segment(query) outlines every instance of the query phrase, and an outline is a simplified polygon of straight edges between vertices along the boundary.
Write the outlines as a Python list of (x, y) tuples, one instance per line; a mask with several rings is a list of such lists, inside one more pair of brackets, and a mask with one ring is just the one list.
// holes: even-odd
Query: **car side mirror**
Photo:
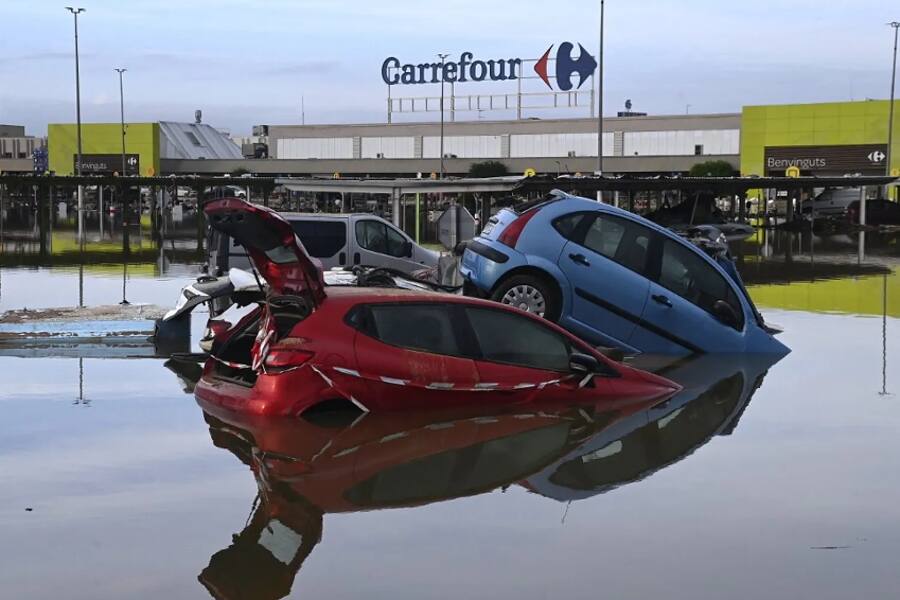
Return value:
[(402, 247), (402, 256), (407, 257), (412, 257), (413, 251), (413, 246), (412, 242), (407, 240), (404, 243)]
[(600, 369), (600, 363), (596, 357), (586, 354), (576, 352), (571, 354), (569, 357), (569, 368), (573, 373), (582, 374), (597, 373)]
[(713, 313), (719, 321), (737, 330), (740, 320), (739, 316), (733, 307), (728, 303), (722, 300), (717, 300), (713, 305)]

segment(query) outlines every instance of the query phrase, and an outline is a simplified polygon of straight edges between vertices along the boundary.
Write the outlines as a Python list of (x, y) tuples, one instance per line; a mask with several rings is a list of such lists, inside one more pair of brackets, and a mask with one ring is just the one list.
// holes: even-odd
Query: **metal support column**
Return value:
[(392, 222), (395, 226), (400, 227), (400, 188), (392, 188), (391, 196), (392, 200)]

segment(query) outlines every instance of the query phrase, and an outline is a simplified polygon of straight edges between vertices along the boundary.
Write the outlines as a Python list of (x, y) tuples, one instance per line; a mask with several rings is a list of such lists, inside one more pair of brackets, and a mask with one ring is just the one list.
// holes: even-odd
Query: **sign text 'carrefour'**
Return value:
[[(420, 63), (403, 63), (396, 57), (389, 57), (383, 61), (381, 72), (383, 81), (388, 85), (405, 85), (447, 82), (451, 83), (516, 80), (522, 78), (522, 64), (524, 60), (520, 58), (513, 58), (484, 60), (476, 59), (472, 52), (462, 52), (456, 61)], [(580, 55), (576, 58), (572, 57), (573, 43), (563, 42), (558, 47), (555, 57), (555, 70), (554, 77), (560, 90), (567, 91), (574, 87), (579, 88), (589, 76), (593, 74), (597, 66), (596, 60), (579, 44)], [(547, 69), (553, 47), (552, 44), (539, 60), (534, 61), (534, 71), (547, 86), (553, 89)], [(572, 85), (572, 77), (575, 73), (579, 76), (577, 86)]]

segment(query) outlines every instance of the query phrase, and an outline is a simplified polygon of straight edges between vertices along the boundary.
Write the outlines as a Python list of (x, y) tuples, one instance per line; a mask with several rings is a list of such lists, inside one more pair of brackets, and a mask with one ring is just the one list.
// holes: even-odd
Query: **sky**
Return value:
[[(118, 122), (119, 116), (118, 67), (125, 67), (125, 120), (132, 122), (168, 120), (193, 121), (194, 109), (202, 109), (204, 122), (246, 136), (253, 125), (301, 123), (301, 99), (306, 124), (386, 122), (387, 86), (381, 81), (381, 63), (390, 55), (411, 63), (431, 62), (440, 51), (456, 59), (465, 50), (480, 58), (538, 58), (548, 47), (568, 40), (596, 55), (599, 47), (599, 0), (510, 1), (340, 0), (76, 0), (87, 10), (78, 17), (83, 122)], [(631, 98), (634, 110), (657, 114), (739, 112), (742, 105), (853, 100), (889, 97), (893, 32), (886, 22), (900, 19), (900, 4), (895, 0), (716, 1), (712, 0), (609, 0), (605, 1), (604, 114), (614, 114)], [(43, 0), (0, 0), (0, 123), (25, 125), (29, 135), (45, 135), (47, 123), (75, 122), (73, 17), (61, 3)], [(457, 94), (515, 93), (511, 84), (482, 83), (458, 86)], [(393, 96), (439, 95), (439, 85), (393, 86)], [(515, 115), (478, 111), (458, 114), (457, 119), (506, 118)], [(436, 114), (397, 115), (396, 120), (435, 120)], [(559, 116), (588, 116), (585, 110), (554, 113)], [(534, 111), (527, 116), (553, 116), (548, 111)]]

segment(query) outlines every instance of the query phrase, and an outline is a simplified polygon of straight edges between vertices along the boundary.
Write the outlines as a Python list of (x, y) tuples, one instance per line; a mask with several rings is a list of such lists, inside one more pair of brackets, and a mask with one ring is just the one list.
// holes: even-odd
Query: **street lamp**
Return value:
[[(85, 12), (85, 8), (75, 7), (64, 7), (73, 14), (74, 22), (75, 62), (76, 86), (76, 109), (77, 131), (77, 144), (76, 173), (80, 178), (82, 174), (82, 137), (80, 103), (80, 78), (79, 61), (78, 38), (78, 14)], [(80, 181), (77, 187), (78, 232), (79, 241), (83, 239), (83, 195)]]
[[(603, 103), (604, 85), (603, 76), (604, 54), (604, 22), (605, 0), (600, 0), (600, 43), (598, 61), (598, 100), (599, 104), (598, 108), (597, 127), (597, 175), (602, 177), (603, 171)], [(598, 190), (597, 195), (597, 199), (602, 202), (603, 198), (603, 192)]]
[(900, 31), (900, 22), (894, 21), (887, 24), (894, 29), (893, 62), (892, 67), (891, 89), (889, 110), (888, 139), (886, 157), (886, 174), (890, 176), (891, 170), (891, 163), (893, 136), (893, 124), (894, 114), (895, 92), (896, 72), (898, 41), (898, 31)]
[[(121, 123), (122, 157), (122, 169), (121, 174), (123, 177), (127, 174), (125, 138), (124, 105), (123, 78), (123, 73), (128, 70), (125, 68), (115, 68), (114, 70), (119, 73), (120, 91), (120, 117)], [(128, 265), (128, 253), (123, 247), (123, 269), (122, 292), (122, 298), (121, 305), (129, 305), (126, 296), (127, 269)], [(125, 212), (125, 202), (123, 193), (123, 215)], [(127, 215), (124, 215), (125, 220), (124, 227), (127, 227)], [(127, 233), (123, 239), (123, 245), (128, 239)], [(124, 187), (121, 188), (124, 192)]]
[(440, 53), (437, 55), (441, 61), (441, 88), (440, 111), (440, 179), (443, 179), (444, 175), (444, 69), (445, 59), (450, 55), (447, 53)]
[(125, 68), (115, 68), (114, 70), (119, 73), (120, 91), (120, 113), (121, 123), (122, 157), (122, 176), (126, 176), (126, 158), (125, 135), (126, 135), (124, 117), (124, 103), (123, 80), (123, 73), (128, 70)]

